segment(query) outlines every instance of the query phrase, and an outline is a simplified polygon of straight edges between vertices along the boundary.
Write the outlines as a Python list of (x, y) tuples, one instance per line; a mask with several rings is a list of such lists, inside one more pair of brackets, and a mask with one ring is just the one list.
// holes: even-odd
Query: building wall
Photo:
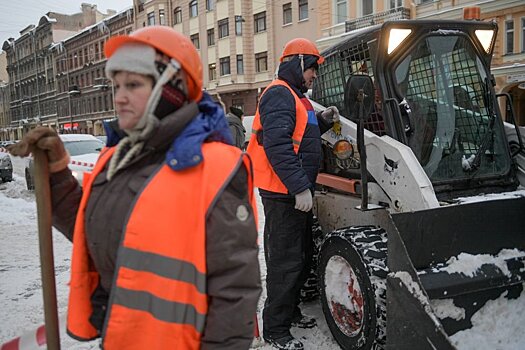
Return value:
[[(275, 51), (274, 55), (275, 69), (278, 65), (277, 63), (287, 42), (294, 38), (301, 37), (306, 38), (314, 42), (320, 35), (320, 20), (319, 16), (320, 12), (318, 5), (320, 1), (308, 1), (308, 18), (300, 20), (299, 17), (299, 1), (283, 0), (279, 0), (274, 2), (273, 8), (276, 10), (274, 11), (273, 26), (275, 29)], [(283, 25), (283, 6), (286, 4), (291, 4), (292, 12), (292, 22)]]
[[(42, 16), (38, 23), (27, 26), (20, 33), (20, 37), (15, 39), (9, 39), (3, 43), (2, 49), (7, 53), (7, 73), (9, 77), (10, 123), (7, 127), (13, 130), (16, 138), (20, 138), (30, 129), (38, 125), (56, 125), (49, 122), (57, 120), (57, 101), (56, 97), (57, 83), (55, 68), (55, 57), (58, 38), (76, 33), (82, 28), (95, 24), (97, 19), (108, 15), (100, 13), (94, 5), (83, 4), (80, 13), (68, 15), (50, 12)], [(115, 13), (113, 10), (108, 13)]]
[(131, 8), (99, 22), (94, 26), (82, 31), (62, 42), (55, 50), (55, 67), (57, 78), (57, 91), (56, 95), (57, 107), (57, 115), (55, 120), (48, 120), (49, 125), (58, 128), (63, 132), (73, 131), (98, 135), (103, 133), (102, 121), (115, 117), (112, 82), (105, 75), (105, 67), (106, 59), (103, 52), (105, 43), (111, 36), (129, 34), (133, 29), (133, 9)]
[(6, 140), (10, 140), (10, 136), (8, 127), (9, 123), (9, 94), (8, 85), (4, 82), (0, 82), (0, 141)]

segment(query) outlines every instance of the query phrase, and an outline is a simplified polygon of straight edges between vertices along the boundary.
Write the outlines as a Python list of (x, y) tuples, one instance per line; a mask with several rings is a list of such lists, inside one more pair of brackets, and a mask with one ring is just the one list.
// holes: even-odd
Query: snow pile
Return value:
[(453, 299), (436, 299), (430, 301), (432, 307), (437, 317), (440, 319), (450, 318), (454, 320), (459, 321), (465, 318), (465, 309), (455, 306)]
[(517, 191), (499, 193), (489, 194), (481, 194), (476, 196), (466, 197), (461, 197), (457, 198), (457, 204), (461, 204), (479, 202), (490, 200), (497, 200), (513, 198), (525, 197), (525, 189), (519, 187)]
[(432, 270), (435, 272), (444, 271), (450, 274), (455, 273), (459, 273), (471, 277), (473, 277), (483, 264), (492, 264), (498, 267), (505, 275), (510, 277), (511, 274), (505, 261), (508, 259), (516, 258), (525, 256), (525, 252), (515, 249), (503, 249), (495, 256), (487, 254), (472, 255), (467, 253), (462, 253), (455, 257), (449, 259), (444, 266)]
[(524, 325), (525, 311), (525, 293), (522, 292), (521, 296), (517, 299), (506, 299), (506, 291), (497, 299), (492, 301), (488, 301), (486, 305), (471, 317), (473, 328), (458, 332), (451, 337), (452, 343), (460, 350), (469, 350), (473, 349), (480, 350), (486, 349), (497, 350), (521, 350), (525, 349), (525, 333), (523, 329)]

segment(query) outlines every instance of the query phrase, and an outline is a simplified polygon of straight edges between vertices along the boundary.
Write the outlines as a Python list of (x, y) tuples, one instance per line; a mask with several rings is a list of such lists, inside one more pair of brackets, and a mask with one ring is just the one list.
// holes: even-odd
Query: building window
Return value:
[(165, 11), (164, 9), (160, 9), (159, 12), (159, 21), (160, 25), (166, 25), (166, 20)]
[(258, 73), (267, 71), (268, 70), (267, 61), (267, 52), (263, 52), (255, 54), (256, 72)]
[(506, 42), (505, 49), (505, 53), (508, 54), (512, 54), (514, 51), (514, 45), (513, 47), (514, 41), (514, 22), (513, 20), (509, 20), (505, 22), (505, 44)]
[(174, 24), (177, 24), (182, 23), (182, 11), (180, 7), (176, 7), (174, 11)]
[(288, 3), (283, 5), (283, 26), (292, 22), (292, 10), (291, 3)]
[(403, 0), (390, 0), (390, 9), (398, 8), (399, 7), (403, 7)]
[(305, 20), (308, 19), (308, 1), (306, 0), (300, 0), (298, 1), (299, 9), (299, 21)]
[(241, 109), (243, 112), (244, 110), (244, 103), (243, 99), (232, 99), (232, 107), (235, 107)]
[(189, 3), (189, 8), (190, 18), (193, 18), (198, 16), (198, 4), (197, 0), (194, 0)]
[(236, 58), (237, 74), (241, 75), (244, 74), (243, 56), (244, 55), (237, 55)]
[(225, 37), (229, 36), (229, 23), (228, 18), (224, 18), (226, 19), (219, 20), (218, 23), (219, 39)]
[(198, 33), (190, 36), (190, 39), (193, 44), (196, 47), (194, 48), (200, 49), (199, 35)]
[(211, 46), (215, 45), (214, 28), (212, 28), (207, 30), (207, 42), (208, 46)]
[(254, 25), (255, 33), (257, 33), (262, 32), (266, 30), (266, 12), (264, 11), (265, 12), (261, 12), (254, 15)]
[(335, 20), (336, 24), (345, 22), (347, 18), (347, 1), (345, 0), (335, 0)]
[(206, 0), (206, 9), (207, 11), (211, 11), (214, 10), (215, 6), (215, 1), (213, 0)]
[(155, 25), (155, 13), (153, 12), (151, 12), (147, 14), (147, 25), (150, 26)]
[(373, 1), (367, 0), (361, 0), (362, 15), (364, 16), (369, 15), (373, 13)]
[(210, 64), (209, 65), (209, 79), (210, 81), (215, 80), (217, 79), (216, 66), (216, 64), (214, 63)]
[(222, 76), (231, 74), (230, 67), (230, 57), (222, 57), (224, 58), (220, 58), (220, 75)]
[(242, 35), (242, 24), (244, 20), (243, 20), (242, 16), (235, 16), (235, 34), (238, 36)]

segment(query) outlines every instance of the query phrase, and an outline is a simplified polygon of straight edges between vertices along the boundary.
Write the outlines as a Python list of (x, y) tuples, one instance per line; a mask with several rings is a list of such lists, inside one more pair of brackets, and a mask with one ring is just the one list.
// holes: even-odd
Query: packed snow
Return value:
[[(0, 324), (0, 345), (24, 334), (33, 334), (36, 328), (43, 324), (43, 314), (36, 209), (34, 194), (26, 190), (23, 174), (25, 160), (13, 157), (13, 164), (15, 168), (14, 181), (7, 183), (0, 183), (0, 238), (2, 242), (0, 246), (0, 309), (2, 313)], [(473, 328), (458, 332), (450, 338), (459, 349), (475, 349), (480, 350), (491, 349), (520, 350), (525, 349), (525, 333), (523, 329), (525, 318), (525, 296), (523, 292), (520, 298), (508, 300), (503, 294), (498, 300), (490, 301), (472, 317)], [(319, 302), (313, 302), (302, 306), (304, 313), (317, 319), (319, 326), (307, 330), (292, 328), (292, 334), (300, 339), (305, 345), (305, 349), (327, 350), (339, 348), (325, 323)], [(71, 247), (71, 243), (57, 231), (53, 230), (54, 255), (57, 287), (58, 311), (62, 317), (66, 314)], [(463, 310), (455, 306), (452, 301), (442, 300), (440, 305), (432, 303), (438, 317), (461, 317)], [(61, 341), (62, 348), (76, 350), (93, 350), (99, 348), (99, 342), (80, 343), (65, 335), (62, 326)], [(264, 217), (261, 204), (259, 199), (259, 233), (263, 233)], [(265, 282), (265, 270), (264, 255), (261, 248), (259, 258), (261, 265), (263, 287)], [(270, 346), (260, 342), (255, 342), (253, 348), (271, 350)], [(473, 270), (466, 264), (458, 269), (468, 275)], [(489, 257), (471, 255), (470, 260), (483, 260)], [(259, 315), (265, 299), (264, 289), (259, 304)], [(410, 279), (403, 282), (410, 284), (416, 283)], [(258, 241), (263, 241), (261, 234)]]
[[(43, 313), (37, 223), (36, 206), (34, 194), (26, 189), (25, 180), (23, 176), (25, 160), (20, 158), (12, 157), (14, 169), (14, 181), (7, 183), (0, 183), (0, 241), (0, 303), (1, 317), (0, 326), (0, 345), (23, 335), (34, 335), (36, 329), (43, 324), (44, 317)], [(69, 272), (71, 249), (71, 243), (58, 231), (53, 228), (53, 241), (57, 291), (58, 313), (64, 318), (67, 308)], [(292, 328), (291, 332), (305, 344), (305, 349), (327, 350), (339, 348), (324, 321), (320, 305), (316, 303), (309, 303), (302, 306), (304, 314), (317, 318), (318, 326), (308, 330)], [(66, 335), (61, 323), (61, 345), (63, 349), (80, 350), (92, 350), (99, 349), (99, 341), (84, 343), (79, 342)], [(264, 214), (260, 200), (257, 195), (259, 211), (259, 230), (261, 235), (264, 223)], [(263, 288), (265, 281), (265, 269), (264, 254), (261, 248), (259, 259), (261, 265)], [(261, 312), (266, 294), (264, 290), (259, 303), (258, 318), (262, 330)], [(270, 350), (272, 347), (257, 340), (252, 347), (263, 350)], [(258, 241), (263, 242), (262, 234)]]

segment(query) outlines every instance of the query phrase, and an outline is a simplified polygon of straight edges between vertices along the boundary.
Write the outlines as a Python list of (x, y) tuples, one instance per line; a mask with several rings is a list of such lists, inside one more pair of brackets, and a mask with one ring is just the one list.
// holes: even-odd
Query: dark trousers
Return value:
[(268, 338), (278, 338), (288, 334), (293, 318), (301, 315), (298, 307), (300, 291), (306, 280), (310, 271), (313, 252), (312, 230), (313, 216), (312, 212), (303, 212), (294, 208), (295, 200), (282, 200), (262, 197), (265, 215), (264, 240), (265, 257), (267, 270), (266, 281), (267, 296), (263, 312), (263, 337)]

